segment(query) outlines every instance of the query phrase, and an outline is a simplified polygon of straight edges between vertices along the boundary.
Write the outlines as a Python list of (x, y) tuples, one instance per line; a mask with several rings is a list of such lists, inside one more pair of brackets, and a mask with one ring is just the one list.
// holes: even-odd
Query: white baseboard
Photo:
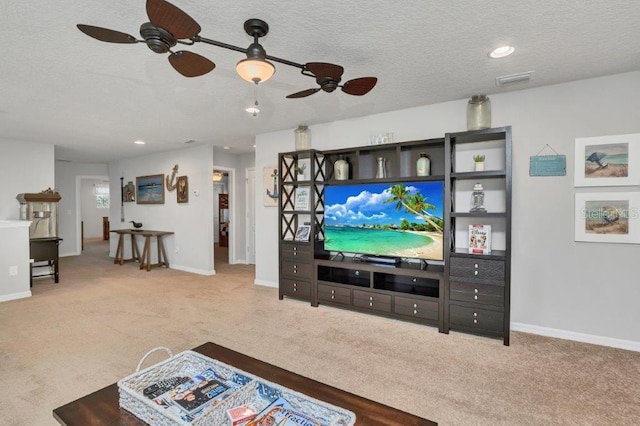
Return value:
[(14, 300), (18, 299), (31, 297), (32, 295), (31, 291), (29, 289), (29, 291), (14, 293), (6, 295), (0, 295), (0, 302)]
[(195, 274), (208, 276), (212, 276), (216, 274), (215, 270), (205, 270), (188, 267), (179, 265), (172, 264), (171, 263), (170, 268), (186, 272), (194, 273)]
[(640, 352), (640, 342), (633, 341), (581, 333), (564, 330), (549, 328), (520, 323), (515, 323), (511, 322), (511, 330), (539, 335), (564, 339), (604, 346)]
[(265, 286), (267, 287), (278, 288), (278, 283), (267, 281), (255, 279), (253, 284)]
[(75, 252), (72, 252), (68, 253), (59, 253), (59, 257), (67, 257), (74, 256), (78, 256), (82, 253)]

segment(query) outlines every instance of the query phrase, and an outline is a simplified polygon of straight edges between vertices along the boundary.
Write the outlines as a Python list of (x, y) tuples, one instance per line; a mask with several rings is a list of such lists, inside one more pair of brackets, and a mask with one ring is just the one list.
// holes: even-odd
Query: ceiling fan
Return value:
[(194, 77), (206, 74), (215, 68), (215, 63), (198, 54), (185, 50), (171, 51), (176, 44), (191, 45), (200, 42), (244, 53), (248, 57), (238, 62), (236, 70), (243, 79), (256, 84), (267, 80), (275, 73), (275, 68), (268, 60), (301, 69), (303, 75), (315, 78), (319, 88), (309, 89), (289, 95), (287, 98), (302, 98), (322, 90), (330, 93), (339, 87), (347, 94), (359, 96), (366, 94), (377, 84), (377, 78), (373, 77), (356, 78), (339, 85), (344, 71), (342, 66), (327, 63), (313, 62), (302, 64), (268, 55), (258, 41), (268, 33), (269, 27), (267, 23), (259, 19), (250, 19), (245, 22), (244, 27), (246, 33), (253, 37), (254, 41), (247, 49), (206, 38), (200, 36), (201, 27), (196, 21), (179, 8), (164, 0), (146, 0), (146, 10), (150, 22), (143, 23), (140, 28), (141, 39), (125, 33), (105, 28), (82, 24), (77, 25), (78, 29), (88, 36), (104, 42), (127, 44), (144, 43), (154, 52), (161, 54), (169, 53), (168, 59), (173, 68), (185, 77)]

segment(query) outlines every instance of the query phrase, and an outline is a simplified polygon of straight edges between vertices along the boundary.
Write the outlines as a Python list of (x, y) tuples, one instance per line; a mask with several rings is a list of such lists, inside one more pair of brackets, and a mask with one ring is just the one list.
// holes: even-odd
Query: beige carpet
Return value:
[(35, 280), (32, 298), (0, 303), (0, 420), (1, 425), (55, 425), (51, 410), (131, 374), (140, 358), (151, 348), (165, 345), (177, 352), (211, 341), (309, 377), (444, 424), (518, 425), (551, 424), (631, 425), (640, 423), (640, 354), (632, 352), (513, 332), (511, 347), (504, 347), (500, 341), (455, 333), (442, 335), (434, 328), (326, 307), (312, 308), (306, 303), (290, 300), (279, 301), (276, 289), (253, 285), (254, 271), (252, 266), (216, 264), (217, 276), (205, 277), (168, 269), (141, 271), (134, 264), (114, 265), (103, 242), (86, 244), (83, 256), (62, 259), (60, 283), (56, 285), (48, 278)]

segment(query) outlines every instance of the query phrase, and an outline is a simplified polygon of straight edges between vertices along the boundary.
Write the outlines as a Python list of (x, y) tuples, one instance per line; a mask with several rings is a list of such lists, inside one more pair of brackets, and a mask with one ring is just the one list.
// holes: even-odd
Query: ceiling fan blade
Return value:
[(305, 90), (286, 96), (286, 98), (291, 99), (306, 97), (311, 95), (321, 90), (320, 88), (314, 88)]
[(211, 71), (215, 68), (215, 64), (208, 59), (200, 55), (187, 51), (180, 51), (172, 53), (169, 57), (169, 60), (174, 69), (184, 76), (187, 77), (195, 77), (203, 75)]
[(188, 39), (197, 35), (201, 30), (200, 25), (191, 17), (179, 8), (164, 0), (147, 0), (146, 7), (148, 16), (151, 22), (154, 26), (159, 27), (167, 31), (177, 39)]
[(305, 64), (305, 69), (311, 72), (317, 77), (329, 77), (335, 80), (339, 80), (344, 72), (344, 68), (338, 65), (327, 63), (316, 62), (313, 62)]
[(136, 38), (128, 34), (100, 27), (93, 26), (81, 24), (77, 24), (77, 28), (84, 33), (89, 36), (93, 38), (97, 39), (101, 41), (113, 43), (123, 43), (128, 44), (137, 43), (138, 41)]
[(364, 77), (347, 81), (342, 87), (343, 92), (351, 95), (360, 96), (367, 94), (370, 90), (374, 88), (377, 82), (377, 77)]

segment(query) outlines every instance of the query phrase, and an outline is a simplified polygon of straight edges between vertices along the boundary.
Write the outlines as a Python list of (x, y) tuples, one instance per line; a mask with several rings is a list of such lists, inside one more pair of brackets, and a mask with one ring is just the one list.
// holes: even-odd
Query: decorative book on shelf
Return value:
[(468, 249), (469, 253), (476, 254), (491, 254), (491, 225), (473, 224), (469, 226), (469, 240)]

